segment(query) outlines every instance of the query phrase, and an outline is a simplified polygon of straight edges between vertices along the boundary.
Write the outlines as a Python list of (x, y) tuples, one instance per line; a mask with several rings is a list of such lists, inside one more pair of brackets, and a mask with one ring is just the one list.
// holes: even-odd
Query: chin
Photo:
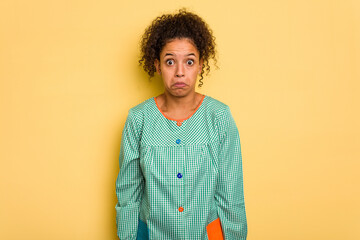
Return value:
[(168, 93), (173, 96), (178, 97), (184, 97), (192, 93), (193, 92), (195, 92), (195, 88), (193, 91), (189, 88), (188, 87), (186, 88), (180, 88), (172, 89), (169, 91), (168, 89)]
[(188, 95), (188, 94), (184, 92), (180, 93), (178, 92), (174, 92), (176, 93), (172, 93), (170, 94), (176, 97), (184, 97)]

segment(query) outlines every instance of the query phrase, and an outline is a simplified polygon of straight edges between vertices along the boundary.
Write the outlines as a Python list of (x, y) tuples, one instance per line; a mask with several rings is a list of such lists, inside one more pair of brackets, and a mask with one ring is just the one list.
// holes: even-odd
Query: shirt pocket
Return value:
[(209, 221), (207, 225), (206, 226), (206, 231), (208, 239), (209, 240), (223, 240), (224, 238), (221, 223), (219, 216), (217, 212), (217, 208), (215, 203), (213, 201), (209, 217)]
[(222, 230), (220, 218), (219, 217), (217, 218), (211, 222), (206, 226), (206, 229), (208, 240), (223, 240), (224, 238)]

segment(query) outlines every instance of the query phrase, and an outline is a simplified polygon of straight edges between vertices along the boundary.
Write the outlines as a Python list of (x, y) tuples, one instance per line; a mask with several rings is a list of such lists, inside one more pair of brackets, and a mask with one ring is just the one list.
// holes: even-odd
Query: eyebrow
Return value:
[[(169, 56), (174, 56), (174, 54), (170, 53), (166, 53), (164, 57)], [(196, 56), (195, 53), (189, 53), (191, 54), (187, 54), (186, 56)]]

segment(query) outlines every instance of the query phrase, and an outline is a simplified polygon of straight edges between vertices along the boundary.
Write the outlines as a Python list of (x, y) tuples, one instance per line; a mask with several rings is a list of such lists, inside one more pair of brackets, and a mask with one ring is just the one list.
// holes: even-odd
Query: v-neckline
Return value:
[(196, 108), (191, 114), (184, 118), (179, 119), (175, 119), (167, 116), (166, 115), (160, 108), (157, 101), (156, 97), (153, 97), (156, 107), (161, 114), (167, 119), (170, 120), (175, 121), (179, 124), (178, 125), (182, 123), (183, 121), (187, 120), (193, 116), (198, 110), (201, 107), (204, 100), (206, 96), (207, 95), (203, 95), (200, 101), (200, 102)]

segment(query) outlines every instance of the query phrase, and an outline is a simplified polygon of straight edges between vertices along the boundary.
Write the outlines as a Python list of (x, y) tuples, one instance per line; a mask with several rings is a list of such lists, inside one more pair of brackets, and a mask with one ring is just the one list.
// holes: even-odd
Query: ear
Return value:
[(203, 66), (203, 61), (204, 63), (203, 59), (200, 59), (199, 64), (199, 69), (198, 74), (202, 74), (201, 73)]
[(156, 72), (160, 75), (161, 74), (160, 63), (158, 59), (157, 58), (154, 62), (154, 65), (156, 69)]

